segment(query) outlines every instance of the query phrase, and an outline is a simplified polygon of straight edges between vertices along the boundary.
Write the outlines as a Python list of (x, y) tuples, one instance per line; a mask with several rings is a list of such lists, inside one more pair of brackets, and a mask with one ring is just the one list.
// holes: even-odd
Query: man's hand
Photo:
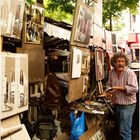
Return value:
[(112, 93), (108, 92), (104, 92), (100, 95), (97, 96), (99, 97), (103, 97), (107, 99), (107, 100), (111, 100), (112, 96)]
[(113, 93), (107, 93), (107, 97), (106, 95), (107, 100), (111, 100), (113, 95), (111, 94)]
[(106, 98), (107, 100), (111, 100), (112, 96), (113, 95), (109, 92), (104, 92), (100, 95), (97, 96), (100, 98)]

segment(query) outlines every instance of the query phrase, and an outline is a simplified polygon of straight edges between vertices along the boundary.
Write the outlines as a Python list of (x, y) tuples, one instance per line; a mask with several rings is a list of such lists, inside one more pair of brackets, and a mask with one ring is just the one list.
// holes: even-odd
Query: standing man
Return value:
[(115, 109), (115, 116), (116, 116), (119, 133), (119, 136), (121, 140), (132, 140), (131, 128), (132, 126), (132, 118), (135, 110), (136, 104), (136, 94), (138, 90), (138, 85), (137, 78), (135, 74), (132, 70), (127, 67), (129, 63), (129, 61), (127, 57), (124, 53), (120, 52), (115, 54), (114, 55), (111, 59), (111, 64), (113, 68), (110, 72), (109, 74), (109, 78), (107, 84), (107, 88), (111, 88), (112, 90), (110, 91), (111, 97), (111, 99), (114, 105)]

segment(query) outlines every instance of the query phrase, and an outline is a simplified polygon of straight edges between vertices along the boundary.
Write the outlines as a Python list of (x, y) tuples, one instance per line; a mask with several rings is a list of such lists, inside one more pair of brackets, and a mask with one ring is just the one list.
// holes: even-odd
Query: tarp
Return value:
[(61, 38), (65, 40), (69, 40), (68, 41), (70, 40), (71, 31), (68, 30), (57, 26), (46, 22), (44, 24), (44, 32), (45, 32), (50, 36), (52, 36), (57, 37), (61, 39)]

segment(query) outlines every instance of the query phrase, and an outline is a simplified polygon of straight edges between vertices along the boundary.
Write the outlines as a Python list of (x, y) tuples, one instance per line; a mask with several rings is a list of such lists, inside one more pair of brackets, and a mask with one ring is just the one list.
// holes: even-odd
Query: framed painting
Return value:
[(15, 18), (13, 30), (13, 33), (15, 37), (20, 39), (21, 37), (21, 33), (23, 25), (23, 18), (25, 5), (25, 1), (24, 0), (20, 0), (19, 2), (18, 0), (18, 5), (17, 6)]
[(71, 45), (75, 45), (84, 47), (85, 46), (89, 44), (91, 35), (91, 32), (93, 24), (93, 18), (94, 12), (93, 8), (89, 7), (80, 0), (77, 0), (75, 12), (73, 21), (73, 25), (72, 30), (71, 37), (70, 41)]
[(112, 40), (111, 32), (107, 30), (105, 30), (105, 34), (106, 44), (106, 50), (108, 53), (112, 53), (113, 55), (113, 51)]
[(27, 11), (26, 18), (25, 33), (25, 43), (31, 43), (38, 44), (42, 44), (43, 39), (44, 27), (44, 10), (43, 6), (42, 8), (40, 4), (35, 4), (37, 5), (32, 5), (31, 8), (32, 9), (29, 14), (29, 11)]
[(103, 80), (104, 76), (104, 50), (100, 48), (96, 48), (95, 51), (95, 63), (96, 77), (96, 81), (100, 81)]
[(90, 70), (90, 50), (86, 48), (83, 48), (82, 51), (82, 58), (81, 71), (82, 74), (88, 74)]
[(103, 47), (103, 42), (102, 41), (103, 35), (103, 31), (102, 27), (99, 26), (95, 24), (93, 26), (94, 31), (93, 34), (93, 43), (94, 45), (99, 47)]
[(76, 28), (74, 40), (80, 42), (87, 44), (89, 43), (91, 33), (92, 21), (92, 13), (88, 11), (88, 9), (82, 6), (79, 6), (78, 14), (78, 18), (76, 24)]
[(72, 78), (79, 78), (81, 75), (81, 70), (82, 56), (82, 52), (79, 48), (78, 50), (75, 46), (75, 48), (73, 48), (73, 52), (72, 63)]
[(16, 11), (18, 3), (18, 0), (4, 0), (0, 1), (0, 22), (1, 30), (1, 34), (4, 35), (11, 37), (12, 34), (13, 36), (13, 28), (15, 19)]

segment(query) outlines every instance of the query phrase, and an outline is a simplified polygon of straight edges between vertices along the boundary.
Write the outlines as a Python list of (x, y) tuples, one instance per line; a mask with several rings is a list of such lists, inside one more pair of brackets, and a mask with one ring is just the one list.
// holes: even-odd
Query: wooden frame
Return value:
[(108, 53), (111, 58), (113, 56), (113, 52), (112, 39), (111, 32), (107, 30), (105, 30), (105, 34), (106, 46), (106, 50)]
[(37, 3), (36, 5), (32, 5), (30, 13), (29, 12), (28, 10), (26, 16), (25, 29), (25, 43), (41, 44), (42, 44), (43, 39), (44, 25), (44, 9), (41, 5)]
[[(0, 87), (1, 95), (0, 93), (1, 105), (1, 111), (0, 109), (1, 119), (3, 119), (9, 117), (22, 112), (26, 110), (28, 110), (28, 55), (26, 54), (22, 54), (4, 53), (0, 53), (0, 64), (1, 68), (0, 77)], [(23, 82), (21, 85), (21, 81), (20, 77), (21, 69), (23, 72)], [(12, 80), (13, 79), (15, 80)]]
[(13, 35), (13, 29), (15, 18), (16, 11), (18, 2), (18, 0), (4, 0), (0, 2), (0, 13), (1, 15), (0, 20), (2, 24), (1, 29), (1, 34), (4, 35), (9, 36)]
[(74, 17), (72, 31), (71, 35), (70, 44), (75, 46), (76, 44), (76, 46), (89, 47), (87, 46), (88, 44), (90, 39), (91, 33), (93, 22), (93, 15), (94, 11), (93, 8), (89, 7), (80, 0), (77, 0), (75, 12), (75, 16)]
[(93, 43), (94, 45), (99, 47), (103, 47), (103, 42), (102, 41), (103, 35), (103, 31), (102, 27), (101, 27), (96, 24), (94, 24), (93, 27), (94, 32), (93, 33)]
[(88, 74), (90, 70), (90, 50), (86, 48), (83, 48), (82, 51), (82, 58), (81, 71), (82, 74)]
[(72, 78), (79, 78), (81, 75), (81, 71), (82, 57), (82, 51), (79, 49), (75, 47), (74, 49), (73, 47), (72, 56)]
[(69, 103), (81, 98), (83, 98), (87, 93), (89, 79), (88, 75), (90, 68), (90, 50), (88, 48), (78, 47), (71, 46), (72, 50), (71, 48), (71, 54), (73, 54), (73, 49), (77, 49), (81, 56), (80, 55), (81, 66), (80, 75), (76, 76), (78, 77), (74, 77), (72, 76), (73, 70), (73, 69), (77, 71), (77, 69), (72, 67), (74, 66), (72, 65), (74, 65), (72, 56), (70, 60), (70, 71), (71, 77), (69, 81), (68, 97), (68, 101)]
[(95, 51), (95, 63), (96, 77), (96, 81), (98, 81), (103, 80), (104, 76), (104, 50), (100, 48), (96, 48)]
[(17, 5), (15, 18), (13, 30), (13, 34), (15, 37), (20, 39), (21, 37), (21, 33), (23, 25), (23, 18), (25, 7), (25, 1), (24, 0), (20, 0), (19, 2), (18, 0), (18, 5)]

